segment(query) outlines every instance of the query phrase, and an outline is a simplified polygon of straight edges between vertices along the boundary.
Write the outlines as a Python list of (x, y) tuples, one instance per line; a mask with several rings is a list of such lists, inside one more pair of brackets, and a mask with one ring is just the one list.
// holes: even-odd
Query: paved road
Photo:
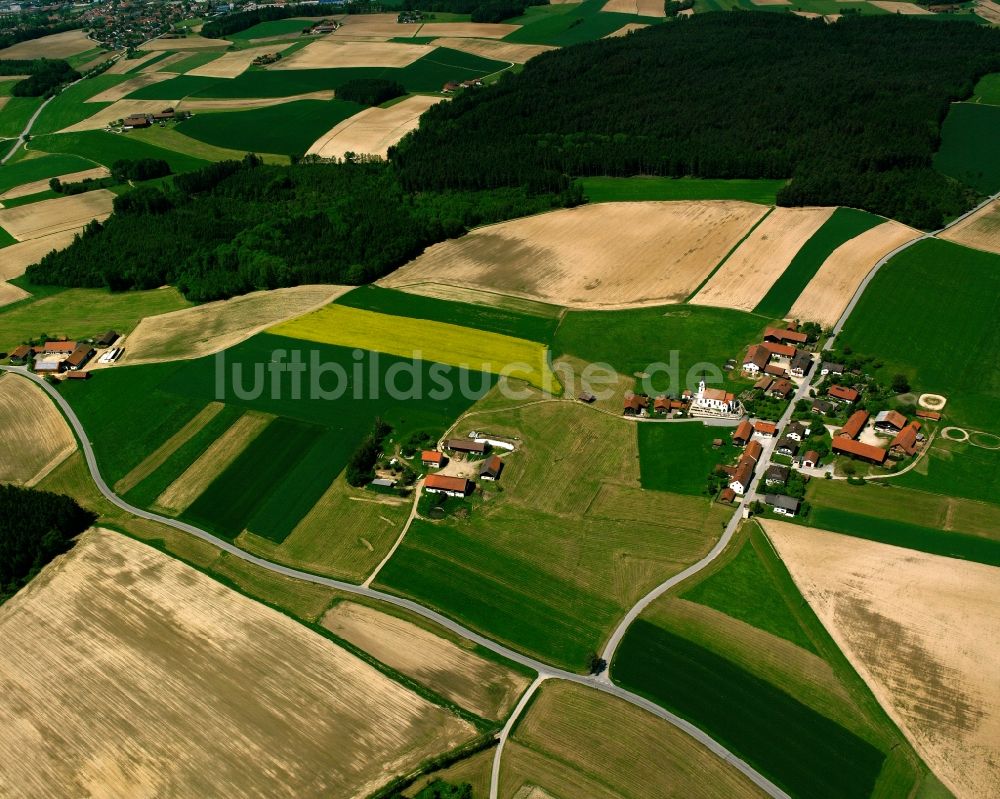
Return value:
[(4, 164), (22, 145), (23, 138), (30, 133), (31, 128), (44, 108), (56, 97), (54, 96), (45, 100), (36, 110), (27, 122), (25, 128), (17, 137), (17, 142), (6, 155), (0, 158), (0, 165)]
[(93, 449), (81, 422), (69, 404), (58, 391), (43, 379), (21, 367), (0, 366), (0, 370), (23, 376), (41, 386), (61, 410), (76, 434), (94, 483), (105, 498), (120, 509), (135, 516), (163, 524), (201, 539), (224, 551), (260, 567), (284, 576), (330, 587), (346, 593), (388, 603), (419, 615), (442, 626), (450, 631), (514, 662), (533, 670), (543, 679), (561, 679), (592, 687), (644, 709), (687, 733), (721, 759), (740, 771), (755, 784), (775, 799), (790, 799), (786, 793), (699, 728), (652, 702), (611, 683), (605, 678), (583, 675), (556, 668), (509, 648), (463, 626), (439, 613), (416, 602), (368, 587), (308, 573), (252, 555), (231, 543), (185, 522), (156, 514), (130, 505), (115, 494), (101, 476)]

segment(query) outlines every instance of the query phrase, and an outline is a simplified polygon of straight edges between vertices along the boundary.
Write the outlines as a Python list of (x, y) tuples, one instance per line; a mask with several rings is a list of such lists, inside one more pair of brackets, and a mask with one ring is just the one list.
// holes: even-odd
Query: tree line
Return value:
[(368, 106), (375, 106), (408, 93), (402, 85), (395, 81), (377, 78), (359, 78), (348, 81), (340, 86), (336, 93), (337, 99), (356, 102)]
[(40, 58), (31, 60), (0, 60), (0, 75), (27, 75), (24, 79), (14, 84), (11, 90), (12, 95), (22, 97), (34, 97), (52, 94), (63, 84), (79, 79), (81, 75), (64, 60)]
[(404, 12), (416, 10), (431, 12), (444, 12), (460, 14), (470, 14), (472, 22), (481, 22), (496, 23), (523, 15), (527, 7), (549, 4), (549, 0), (404, 0), (401, 7)]
[(967, 207), (970, 189), (932, 170), (932, 158), (939, 146), (941, 125), (952, 101), (969, 96), (978, 77), (1000, 69), (1000, 31), (974, 25), (948, 25), (892, 15), (843, 19), (835, 26), (787, 14), (738, 12), (700, 15), (649, 28), (628, 37), (599, 40), (543, 54), (490, 87), (435, 106), (423, 116), (420, 127), (389, 152), (407, 190), (478, 190), (506, 186), (529, 186), (533, 191), (560, 190), (568, 176), (692, 176), (708, 178), (791, 178), (777, 199), (780, 205), (844, 205), (861, 208), (929, 229)]
[(313, 158), (285, 167), (262, 164), (259, 158), (248, 156), (241, 161), (220, 162), (175, 177), (162, 186), (140, 186), (116, 198), (112, 215), (104, 223), (92, 221), (67, 249), (50, 253), (26, 272), (31, 283), (71, 286), (109, 287), (113, 290), (147, 289), (173, 283), (192, 301), (210, 301), (252, 291), (310, 283), (363, 284), (379, 278), (421, 253), (427, 246), (462, 234), (471, 227), (582, 202), (579, 190), (572, 187), (561, 193), (533, 194), (521, 186), (483, 191), (406, 192), (390, 164), (376, 159), (354, 159), (339, 163), (317, 163)]
[(86, 178), (80, 181), (66, 183), (55, 177), (49, 180), (49, 188), (54, 192), (66, 195), (74, 195), (101, 188), (105, 188), (125, 183), (129, 181), (143, 181), (171, 175), (171, 168), (166, 160), (151, 158), (130, 159), (121, 159), (112, 163), (109, 176), (101, 178)]
[(96, 518), (94, 514), (83, 509), (71, 497), (9, 485), (0, 485), (0, 604), (8, 599), (29, 581), (54, 557), (69, 549), (73, 538), (88, 528)]
[[(3, 31), (0, 35), (0, 49), (6, 48), (20, 42), (32, 40), (53, 34), (79, 29), (85, 25), (80, 21), (74, 21), (52, 24), (30, 24)], [(47, 17), (42, 14), (30, 16), (39, 23)], [(17, 25), (17, 17), (11, 17), (12, 24)]]

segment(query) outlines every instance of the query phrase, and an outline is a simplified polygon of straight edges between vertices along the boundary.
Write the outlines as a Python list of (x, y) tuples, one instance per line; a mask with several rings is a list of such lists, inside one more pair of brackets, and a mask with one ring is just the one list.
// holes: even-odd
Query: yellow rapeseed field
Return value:
[(331, 305), (317, 311), (268, 329), (268, 333), (333, 345), (371, 350), (402, 357), (418, 359), (523, 379), (535, 386), (556, 392), (561, 389), (548, 363), (547, 348), (540, 344), (522, 339), (429, 320), (405, 318), (342, 306)]

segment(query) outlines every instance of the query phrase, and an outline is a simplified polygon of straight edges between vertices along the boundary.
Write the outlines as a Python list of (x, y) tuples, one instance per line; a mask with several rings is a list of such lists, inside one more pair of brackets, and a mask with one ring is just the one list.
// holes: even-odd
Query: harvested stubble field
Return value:
[(726, 254), (767, 210), (764, 206), (734, 201), (712, 202), (666, 202), (604, 203), (546, 213), (480, 228), (464, 236), (431, 247), (422, 256), (380, 281), (381, 285), (399, 289), (426, 283), (447, 284), (495, 292), (577, 308), (612, 309), (682, 301), (701, 283)]
[(926, 554), (775, 521), (763, 521), (763, 525), (803, 595), (860, 674), (936, 775), (960, 798), (987, 796), (1000, 781), (1000, 674), (995, 667), (1000, 630), (1000, 573), (996, 568)]
[(23, 377), (11, 375), (0, 375), (0, 427), (3, 431), (3, 445), (0, 449), (0, 481), (32, 485), (75, 451), (76, 441), (68, 425), (56, 407), (42, 390)]
[(124, 56), (120, 58), (110, 67), (102, 74), (110, 74), (119, 75), (131, 72), (137, 68), (142, 66), (151, 60), (158, 57), (161, 53), (154, 51), (138, 52), (137, 57), (131, 59)]
[(387, 108), (372, 107), (366, 109), (335, 126), (311, 145), (306, 154), (327, 158), (342, 158), (346, 152), (363, 153), (386, 158), (389, 148), (399, 142), (405, 134), (418, 127), (420, 117), (426, 110), (445, 98), (417, 95), (408, 98)]
[[(48, 190), (50, 178), (35, 181), (18, 186), (0, 194), (0, 201), (28, 196)], [(78, 182), (89, 178), (94, 179), (108, 176), (111, 172), (105, 167), (95, 167), (85, 170), (54, 176), (64, 183)], [(5, 265), (3, 272), (8, 271)]]
[[(404, 67), (433, 52), (434, 48), (428, 45), (379, 42), (340, 41), (334, 38), (325, 38), (313, 42), (296, 52), (288, 58), (271, 65), (269, 69), (282, 70), (335, 68), (373, 67), (399, 68)], [(196, 69), (187, 74), (213, 74)]]
[(36, 263), (50, 251), (63, 249), (71, 243), (78, 229), (69, 229), (10, 245), (3, 249), (3, 259), (0, 259), (0, 280), (9, 280), (22, 276), (29, 265)]
[(116, 195), (107, 190), (102, 189), (76, 195), (40, 201), (28, 205), (0, 210), (0, 226), (20, 241), (35, 239), (55, 233), (72, 230), (77, 231), (93, 219), (104, 220), (111, 214), (113, 201)]
[(888, 221), (863, 233), (840, 246), (829, 256), (792, 306), (788, 317), (819, 322), (823, 325), (834, 325), (844, 311), (860, 284), (879, 260), (897, 248), (921, 235), (919, 231), (895, 221)]
[(925, 7), (909, 2), (899, 2), (895, 0), (869, 0), (870, 4), (885, 11), (896, 14), (909, 15), (934, 15), (931, 11)]
[(0, 282), (0, 307), (2, 307), (19, 301), (25, 299), (31, 295), (28, 292), (14, 285), (4, 282)]
[(602, 9), (603, 12), (607, 12), (638, 15), (648, 17), (665, 17), (665, 4), (655, 0), (607, 0)]
[(144, 318), (129, 336), (125, 359), (130, 365), (196, 358), (216, 353), (235, 345), (273, 325), (313, 311), (336, 299), (352, 288), (326, 285), (305, 285), (296, 287), (249, 293), (229, 300), (213, 302), (157, 316)]
[(404, 499), (350, 487), (341, 474), (329, 486), (283, 541), (277, 543), (264, 537), (245, 532), (237, 538), (238, 545), (255, 554), (312, 572), (338, 577), (360, 583), (366, 579), (386, 555), (401, 533), (411, 508), (411, 503)]
[(522, 44), (491, 39), (461, 38), (450, 36), (434, 40), (431, 44), (436, 47), (443, 47), (469, 53), (491, 59), (522, 64), (539, 54), (556, 48), (544, 45)]
[[(181, 476), (175, 481), (157, 498), (154, 507), (166, 513), (178, 514), (184, 511), (207, 489), (216, 478), (230, 466), (271, 422), (274, 417), (256, 412), (246, 412), (231, 427), (195, 460)], [(155, 457), (161, 448), (148, 457)], [(136, 469), (142, 469), (145, 460)], [(168, 445), (172, 438), (164, 446)]]
[(611, 33), (602, 38), (612, 38), (621, 37), (642, 29), (648, 27), (648, 25), (639, 23), (628, 23), (621, 28)]
[(199, 36), (188, 36), (179, 38), (159, 38), (148, 41), (140, 45), (139, 49), (146, 51), (181, 50), (197, 50), (223, 48), (229, 47), (233, 42), (222, 39), (210, 39)]
[(617, 698), (573, 683), (552, 680), (544, 683), (506, 745), (501, 763), (499, 796), (505, 799), (540, 799), (544, 797), (586, 797), (590, 799), (638, 799), (673, 796), (697, 799), (724, 796), (734, 799), (766, 796), (745, 777), (671, 724)]
[(835, 209), (829, 208), (775, 208), (746, 238), (691, 301), (695, 304), (752, 311), (788, 266), (801, 248), (831, 216)]
[(503, 374), (523, 379), (538, 387), (558, 392), (558, 384), (547, 363), (547, 348), (539, 343), (496, 333), (476, 331), (466, 327), (435, 321), (389, 315), (340, 305), (331, 305), (296, 319), (276, 325), (267, 331), (272, 334), (350, 348), (356, 348), (465, 368), (484, 373)]
[(137, 71), (140, 73), (163, 72), (175, 72), (175, 69), (167, 69), (167, 67), (172, 67), (188, 57), (187, 53), (179, 52), (177, 53), (171, 53), (157, 60), (153, 63), (144, 66)]
[(943, 233), (940, 237), (972, 248), (1000, 254), (1000, 199), (985, 206), (979, 211)]
[[(101, 131), (116, 121), (124, 118), (132, 114), (153, 114), (161, 111), (168, 107), (178, 107), (178, 99), (168, 100), (145, 100), (123, 99), (112, 103), (80, 121), (61, 129), (58, 133), (73, 133), (87, 131)], [(167, 74), (154, 76), (159, 80), (171, 77)]]
[(281, 52), (291, 45), (286, 43), (253, 48), (249, 48), (225, 53), (218, 58), (188, 71), (187, 75), (221, 78), (234, 78), (248, 69), (257, 57)]
[(472, 726), (400, 685), (371, 666), (289, 618), (144, 545), (114, 533), (94, 529), (0, 610), (0, 630), (6, 644), (0, 657), (7, 690), (0, 695), (0, 784), (17, 786), (22, 795), (108, 796), (219, 795), (234, 797), (366, 796), (396, 775), (475, 736)]
[(381, 14), (369, 14), (349, 15), (341, 19), (341, 26), (330, 37), (364, 38), (371, 37), (400, 38), (410, 38), (416, 35), (420, 25), (397, 22), (397, 13), (385, 13)]
[(715, 541), (729, 512), (704, 498), (642, 492), (638, 486), (638, 461), (634, 424), (577, 404), (546, 402), (476, 415), (455, 429), (456, 436), (474, 428), (520, 441), (518, 451), (508, 455), (499, 493), (488, 485), (476, 494), (483, 500), (467, 518), (452, 518), (442, 522), (414, 521), (400, 548), (379, 575), (377, 582), (437, 607), (473, 627), (555, 663), (574, 669), (585, 668), (588, 651), (597, 651), (623, 611), (654, 585), (701, 557)]
[(122, 99), (134, 92), (145, 87), (175, 76), (168, 73), (161, 74), (153, 72), (136, 75), (107, 88), (88, 98), (86, 102), (95, 103), (112, 103)]
[(96, 43), (81, 30), (72, 30), (17, 43), (0, 51), (0, 60), (14, 60), (44, 58), (65, 58), (92, 49)]
[(437, 693), (484, 718), (497, 719), (504, 718), (530, 683), (530, 678), (474, 653), (472, 644), (462, 639), (457, 643), (404, 619), (353, 602), (346, 601), (335, 604), (321, 620), (324, 627), (396, 670), (416, 680)]

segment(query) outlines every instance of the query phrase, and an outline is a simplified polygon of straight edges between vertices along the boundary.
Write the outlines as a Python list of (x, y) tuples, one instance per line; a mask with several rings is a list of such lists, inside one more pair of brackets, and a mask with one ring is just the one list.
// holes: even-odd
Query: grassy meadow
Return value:
[(992, 73), (983, 77), (977, 84), (970, 102), (996, 106), (1000, 105), (1000, 73)]
[(741, 357), (747, 345), (758, 339), (770, 319), (727, 309), (673, 305), (617, 311), (567, 311), (553, 341), (553, 356), (568, 354), (593, 363), (606, 363), (625, 376), (645, 371), (653, 363), (669, 363), (676, 352), (676, 383), (671, 376), (660, 373), (652, 379), (653, 389), (678, 394), (685, 388), (696, 388), (704, 364), (711, 364), (720, 369), (728, 359)]
[(527, 8), (525, 15), (508, 21), (524, 26), (503, 38), (507, 41), (549, 45), (561, 47), (599, 39), (620, 29), (630, 23), (657, 24), (663, 22), (663, 18), (650, 18), (629, 14), (602, 12), (606, 0), (585, 0), (581, 3)]
[(948, 441), (939, 436), (933, 443), (929, 452), (915, 469), (892, 480), (895, 485), (908, 487), (928, 492), (996, 504), (1000, 489), (1000, 452), (975, 446), (970, 443)]
[(802, 247), (755, 308), (755, 313), (773, 317), (784, 317), (796, 300), (829, 256), (842, 244), (885, 221), (882, 217), (863, 211), (842, 207), (836, 209), (833, 214)]
[(0, 111), (0, 137), (7, 137), (14, 138), (20, 136), (28, 121), (42, 103), (42, 97), (20, 97), (10, 96)]
[(331, 305), (294, 320), (277, 325), (268, 331), (274, 334), (344, 347), (365, 349), (402, 357), (436, 362), (484, 373), (502, 374), (526, 380), (533, 385), (558, 392), (558, 384), (547, 363), (546, 348), (530, 341), (441, 322), (393, 316), (340, 305)]
[[(709, 475), (716, 465), (734, 457), (739, 451), (731, 445), (729, 428), (708, 427), (697, 421), (679, 423), (645, 423), (637, 425), (640, 462), (641, 483), (643, 488), (697, 496), (703, 495)], [(722, 438), (724, 445), (719, 450), (714, 449), (712, 443), (715, 438)]]
[(877, 374), (887, 382), (895, 373), (906, 373), (915, 391), (939, 393), (949, 398), (944, 413), (949, 423), (989, 431), (1000, 432), (996, 410), (1000, 401), (1000, 373), (994, 367), (1000, 347), (1000, 327), (982, 322), (995, 317), (1000, 289), (1000, 256), (970, 249), (940, 240), (925, 240), (896, 255), (874, 278), (847, 321), (838, 342), (858, 352), (875, 356), (882, 365)]
[(332, 127), (362, 110), (363, 106), (356, 103), (338, 100), (302, 100), (251, 110), (214, 113), (200, 113), (178, 124), (177, 130), (187, 136), (215, 146), (258, 153), (274, 153), (288, 155), (303, 155), (313, 142)]
[[(56, 155), (42, 155), (18, 161), (4, 166), (0, 173), (0, 193), (24, 184), (54, 177), (59, 175), (91, 169), (95, 166), (94, 162), (88, 160), (72, 154), (60, 154)], [(5, 202), (5, 208), (10, 206)]]
[(207, 165), (208, 160), (144, 142), (135, 136), (114, 134), (103, 131), (85, 131), (81, 132), (43, 135), (32, 139), (31, 149), (50, 153), (73, 154), (110, 167), (116, 160), (125, 159), (155, 158), (165, 160), (175, 174), (194, 170)]
[(55, 132), (86, 119), (107, 107), (111, 103), (87, 102), (93, 96), (129, 80), (131, 76), (124, 74), (109, 74), (105, 73), (81, 81), (65, 88), (48, 103), (34, 124), (32, 130), (33, 136)]
[(505, 457), (505, 473), (497, 486), (482, 485), (465, 513), (440, 521), (417, 520), (377, 581), (387, 589), (418, 599), (485, 633), (546, 660), (574, 670), (586, 669), (589, 654), (599, 650), (618, 619), (644, 592), (702, 556), (715, 542), (730, 511), (703, 498), (640, 489), (635, 425), (577, 404), (549, 402), (478, 413), (454, 429), (461, 436), (471, 427), (518, 441), (518, 450)]
[(588, 177), (578, 179), (589, 202), (650, 201), (740, 200), (774, 206), (777, 194), (785, 184), (785, 180), (672, 178), (645, 176), (638, 176), (630, 178)]

